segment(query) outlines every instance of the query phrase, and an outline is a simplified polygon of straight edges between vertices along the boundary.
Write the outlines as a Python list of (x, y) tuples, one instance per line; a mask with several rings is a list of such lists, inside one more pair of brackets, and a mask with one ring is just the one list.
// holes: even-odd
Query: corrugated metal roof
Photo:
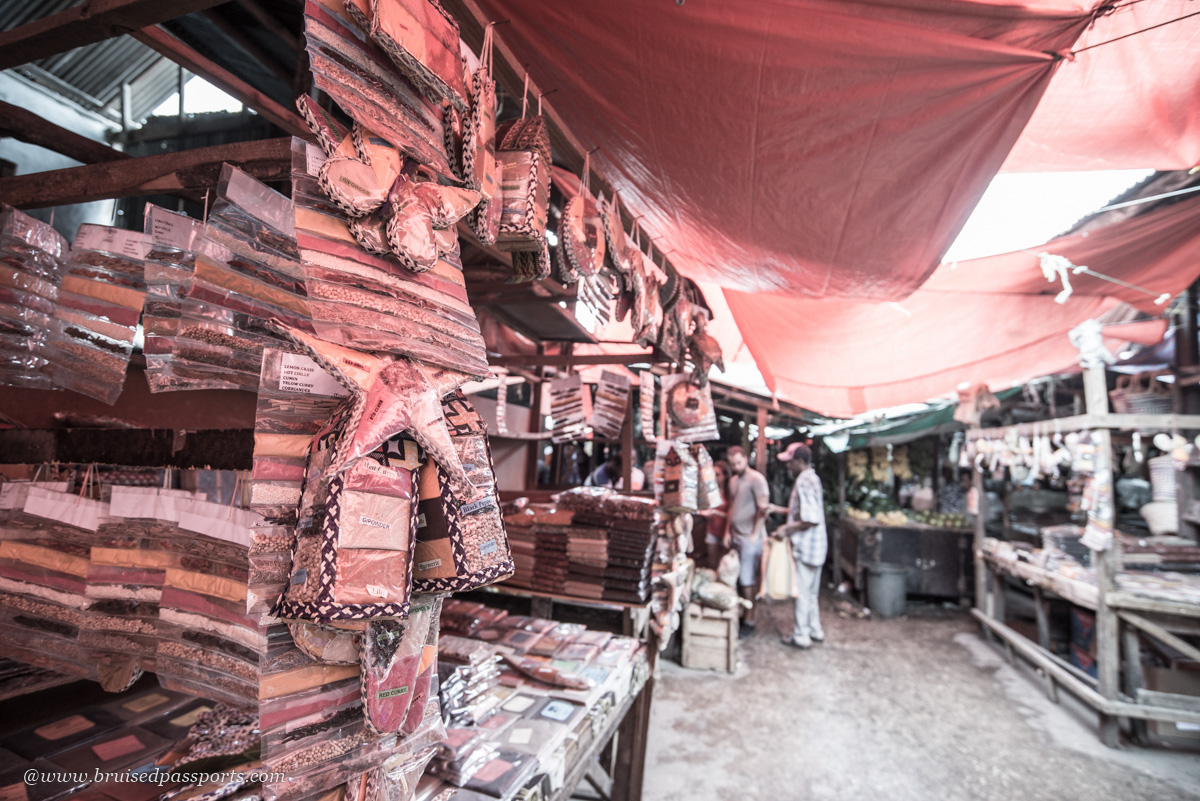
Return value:
[[(162, 94), (166, 86), (160, 81), (140, 81), (152, 68), (156, 74), (169, 65), (167, 60), (144, 45), (128, 37), (119, 37), (75, 49), (35, 62), (35, 66), (82, 94), (70, 93), (70, 99), (113, 116), (119, 115), (121, 88), (126, 81), (134, 85), (133, 112), (135, 120), (153, 109), (174, 91), (174, 87)], [(0, 0), (0, 30), (8, 30), (82, 4), (73, 0)]]
[[(130, 83), (133, 120), (142, 119), (176, 91), (178, 71), (174, 63), (132, 38), (123, 36), (74, 49), (15, 69), (73, 101), (119, 120), (122, 85)], [(202, 14), (194, 14), (167, 22), (165, 27), (198, 51), (240, 76), (257, 89), (288, 105), (292, 95), (291, 84), (266, 70), (240, 47), (227, 39), (211, 21)], [(82, 4), (77, 0), (0, 0), (0, 31), (5, 31)], [(225, 12), (234, 23), (246, 29), (247, 36), (290, 70), (296, 56), (289, 48), (260, 28), (252, 18), (235, 10)], [(301, 4), (289, 0), (265, 0), (267, 7), (291, 29), (299, 29), (298, 15)]]

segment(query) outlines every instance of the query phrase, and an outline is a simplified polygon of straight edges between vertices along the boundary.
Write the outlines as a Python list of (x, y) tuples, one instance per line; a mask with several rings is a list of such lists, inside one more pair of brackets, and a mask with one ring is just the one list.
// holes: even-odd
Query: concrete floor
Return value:
[(1010, 667), (997, 648), (982, 641), (967, 614), (929, 606), (904, 618), (880, 621), (839, 618), (825, 601), (821, 611), (828, 642), (805, 652), (781, 646), (778, 632), (789, 625), (790, 603), (769, 603), (761, 610), (758, 635), (741, 641), (742, 666), (734, 676), (686, 669), (666, 660), (656, 687), (646, 767), (645, 801), (789, 801), (856, 798), (907, 801), (1046, 799), (1050, 801), (1081, 799), (1200, 799), (1200, 753), (1138, 748), (1107, 749), (1097, 741), (1094, 714), (1062, 692), (1063, 704), (1052, 704), (1028, 666)]

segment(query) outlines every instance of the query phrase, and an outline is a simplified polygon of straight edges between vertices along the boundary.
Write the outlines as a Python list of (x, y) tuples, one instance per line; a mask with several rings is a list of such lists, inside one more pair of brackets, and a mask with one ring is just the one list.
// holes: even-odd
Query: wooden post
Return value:
[[(526, 474), (526, 489), (534, 490), (538, 489), (538, 476), (539, 468), (542, 458), (543, 441), (534, 440), (529, 443), (529, 447)], [(530, 383), (531, 391), (530, 414), (528, 429), (530, 433), (541, 433), (543, 424), (542, 405), (542, 383)], [(556, 480), (552, 472), (550, 478), (551, 484)], [(542, 371), (538, 369), (539, 377)]]
[(1086, 409), (1086, 413), (1090, 415), (1107, 415), (1109, 411), (1109, 403), (1106, 373), (1104, 366), (1085, 368), (1084, 373), (1084, 385)]
[(767, 449), (766, 430), (768, 419), (768, 409), (764, 406), (760, 405), (757, 410), (756, 422), (758, 431), (758, 438), (756, 442), (755, 453), (755, 469), (765, 475), (767, 471), (767, 462), (768, 454)]
[(643, 787), (650, 715), (655, 679), (650, 677), (622, 722), (616, 736), (617, 740), (611, 801), (640, 801)]
[(838, 525), (830, 529), (832, 538), (832, 583), (835, 590), (841, 582), (842, 577), (841, 546), (841, 523), (846, 517), (847, 502), (846, 497), (846, 450), (837, 454), (838, 506)]
[(1049, 626), (1048, 603), (1040, 586), (1034, 586), (1033, 591), (1039, 646), (1050, 652), (1051, 648)]
[(623, 456), (622, 470), (623, 474), (623, 487), (625, 491), (632, 491), (634, 488), (632, 480), (635, 457), (633, 422), (633, 409), (632, 392), (627, 398), (627, 405), (621, 431), (621, 445)]
[(986, 603), (987, 589), (986, 583), (987, 575), (986, 566), (983, 559), (983, 545), (986, 534), (987, 501), (984, 486), (983, 474), (976, 469), (973, 473), (973, 485), (977, 499), (977, 507), (974, 523), (973, 551), (975, 572), (975, 607), (984, 613), (988, 612)]
[[(1144, 678), (1141, 660), (1140, 641), (1137, 629), (1133, 626), (1126, 624), (1123, 628), (1122, 639), (1123, 637), (1125, 668), (1125, 694), (1136, 701), (1140, 690), (1144, 687)], [(1147, 739), (1147, 728), (1145, 719), (1132, 718), (1131, 723), (1134, 740), (1140, 743), (1145, 743)]]
[[(1115, 577), (1120, 568), (1120, 545), (1116, 537), (1104, 551), (1093, 551), (1093, 563), (1097, 576), (1098, 602), (1096, 612), (1096, 635), (1098, 680), (1097, 691), (1107, 700), (1114, 701), (1118, 700), (1120, 672), (1119, 625), (1116, 613), (1108, 604), (1107, 594), (1115, 589)], [(1113, 493), (1111, 464), (1112, 458), (1110, 433), (1108, 429), (1099, 429), (1092, 434), (1097, 451), (1096, 468), (1093, 479)], [(1119, 743), (1119, 723), (1117, 717), (1109, 714), (1100, 714), (1100, 736), (1105, 745), (1115, 748)], [(1115, 498), (1099, 501), (1115, 511)], [(1089, 405), (1089, 414), (1094, 411)]]

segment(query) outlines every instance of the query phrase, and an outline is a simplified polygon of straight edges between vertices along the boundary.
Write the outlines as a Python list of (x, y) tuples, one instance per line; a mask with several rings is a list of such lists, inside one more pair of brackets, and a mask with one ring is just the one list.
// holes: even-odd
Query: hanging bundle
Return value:
[(468, 186), (481, 193), (482, 199), (468, 220), (472, 230), (484, 245), (495, 244), (498, 235), (502, 205), (500, 194), (500, 168), (496, 153), (496, 102), (493, 72), (493, 23), (489, 23), (485, 31), (480, 56), (480, 65), (472, 77), (471, 94), (472, 103), (465, 130), (462, 155), (464, 176)]
[[(528, 117), (528, 96), (523, 99), (522, 118), (502, 123), (496, 133), (496, 149), (501, 168), (501, 189), (502, 207), (496, 245), (502, 250), (513, 252), (537, 252), (545, 249), (552, 159), (548, 130), (539, 105), (537, 116)], [(517, 280), (532, 280), (518, 273)], [(548, 266), (549, 256), (547, 251), (546, 260)]]
[(459, 48), (460, 33), (457, 21), (434, 0), (373, 0), (370, 36), (390, 57), (395, 65), (435, 104), (447, 103), (463, 114), (468, 112), (467, 94), (463, 73), (462, 57)]
[(621, 219), (621, 214), (619, 198), (614, 192), (611, 202), (605, 200), (602, 194), (598, 198), (597, 204), (604, 230), (608, 262), (623, 278), (627, 289), (629, 285), (630, 265), (626, 258), (627, 252), (626, 236)]

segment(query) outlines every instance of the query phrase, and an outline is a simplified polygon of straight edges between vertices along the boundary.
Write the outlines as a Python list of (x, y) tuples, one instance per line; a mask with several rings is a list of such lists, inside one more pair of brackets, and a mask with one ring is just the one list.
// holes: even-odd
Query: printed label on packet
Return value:
[(293, 586), (305, 583), (307, 579), (307, 568), (301, 568), (292, 574), (291, 583)]
[(181, 728), (193, 726), (201, 715), (212, 710), (209, 706), (200, 706), (192, 710), (169, 721), (172, 726)]
[(203, 222), (147, 203), (147, 214), (150, 232), (150, 240), (155, 244), (164, 245), (186, 251), (191, 251), (197, 237), (203, 230)]
[(484, 542), (480, 545), (479, 550), (480, 554), (485, 556), (494, 553), (499, 549), (495, 539)]
[(316, 176), (327, 158), (325, 152), (319, 147), (315, 145), (309, 144), (306, 147), (306, 170), (309, 176)]
[(366, 585), (365, 589), (368, 594), (376, 598), (385, 598), (388, 594), (386, 589), (377, 585)]
[(424, 528), (427, 524), (425, 513), (421, 512), (418, 516), (417, 521), (417, 528)]
[(492, 498), (484, 498), (479, 500), (463, 504), (459, 508), (460, 513), (465, 516), (476, 514), (491, 510), (495, 505)]
[(405, 695), (409, 693), (409, 689), (408, 685), (403, 687), (380, 691), (377, 694), (377, 699), (385, 699)]
[(122, 705), (122, 708), (134, 713), (140, 713), (160, 705), (170, 700), (169, 697), (160, 693), (151, 693), (144, 696), (130, 700)]
[(425, 572), (440, 567), (443, 561), (439, 558), (417, 563), (417, 570), (420, 572)]
[(86, 223), (80, 226), (73, 245), (73, 250), (93, 250), (106, 252), (136, 259), (144, 259), (147, 251), (147, 242), (143, 234), (131, 231), (113, 228), (105, 226)]
[(145, 747), (135, 734), (130, 735), (92, 746), (91, 750), (101, 760), (105, 762), (140, 751)]
[(359, 519), (360, 524), (366, 525), (372, 527), (381, 528), (387, 530), (391, 530), (391, 525), (383, 521), (376, 520), (368, 517), (365, 515), (361, 515)]
[(95, 726), (94, 722), (82, 715), (74, 715), (35, 729), (34, 734), (46, 740), (55, 741), (87, 730)]
[(307, 394), (314, 394), (337, 397), (344, 397), (348, 395), (348, 391), (311, 358), (301, 354), (283, 353), (281, 359), (279, 391)]

